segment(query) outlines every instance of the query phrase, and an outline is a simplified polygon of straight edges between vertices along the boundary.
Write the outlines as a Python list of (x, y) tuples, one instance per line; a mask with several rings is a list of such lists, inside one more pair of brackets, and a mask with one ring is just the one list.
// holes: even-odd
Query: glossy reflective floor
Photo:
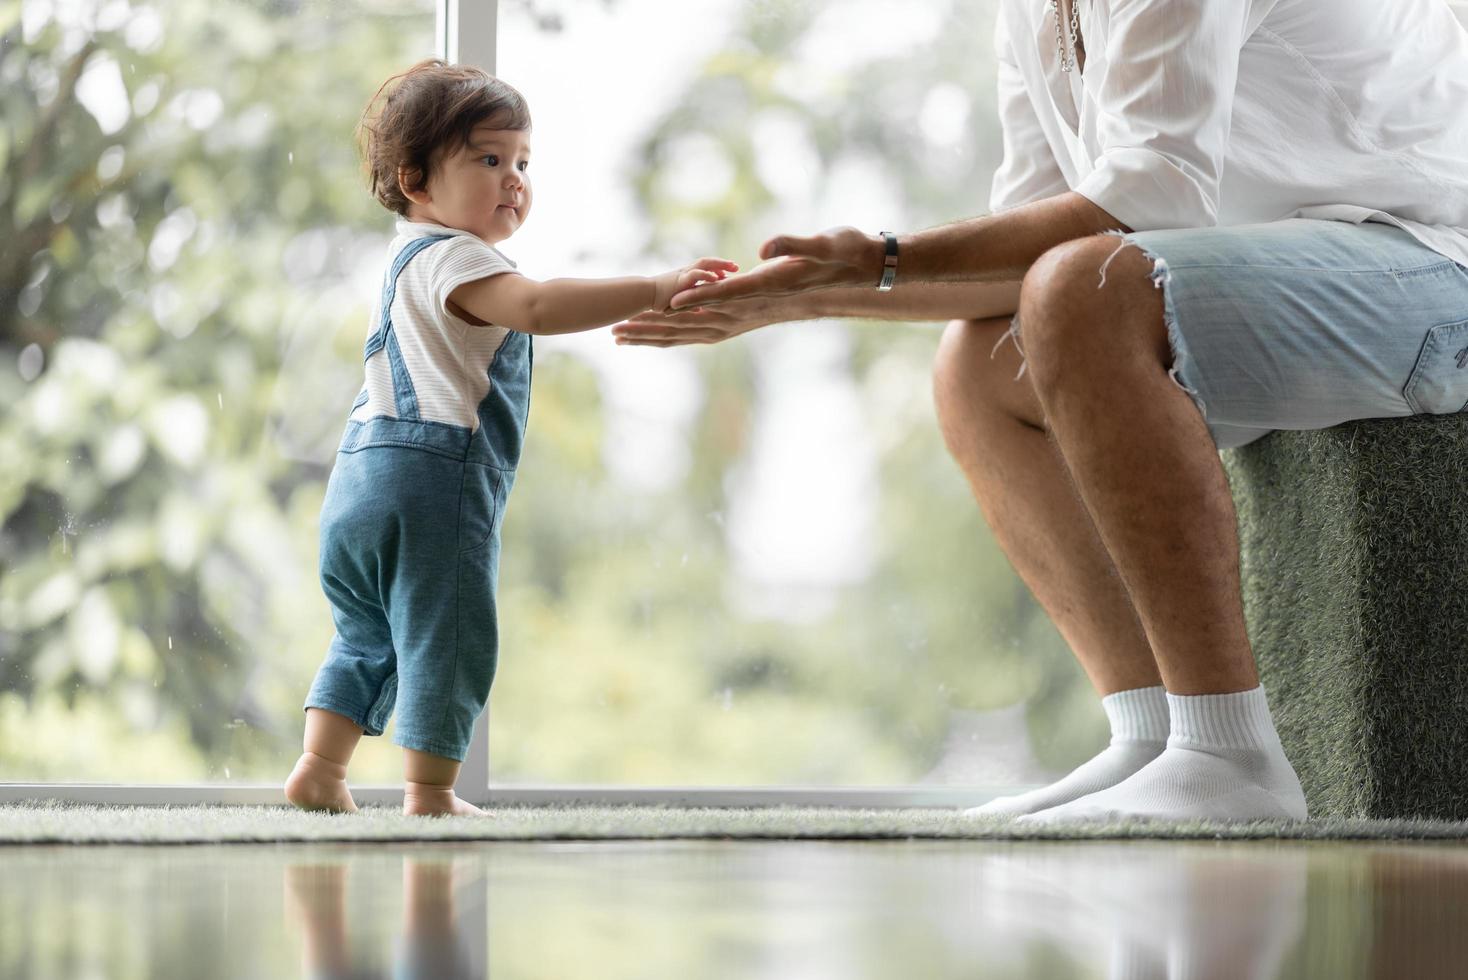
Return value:
[(0, 977), (353, 977), (831, 978), (1031, 977), (1160, 978), (1415, 978), (1468, 976), (1468, 850), (1459, 845), (1269, 842), (664, 842), (0, 848)]

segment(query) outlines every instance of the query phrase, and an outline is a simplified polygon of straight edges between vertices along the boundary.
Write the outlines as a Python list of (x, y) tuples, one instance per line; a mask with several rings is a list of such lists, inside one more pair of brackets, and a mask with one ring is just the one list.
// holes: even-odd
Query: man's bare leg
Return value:
[(1166, 704), (1155, 660), (1129, 597), (1076, 492), (1058, 450), (1048, 436), (1040, 404), (1027, 374), (1020, 376), (1021, 355), (1013, 340), (1005, 338), (1011, 323), (1006, 319), (952, 322), (946, 329), (935, 364), (934, 395), (944, 436), (999, 544), (1074, 652), (1103, 701), (1114, 733), (1108, 748), (1062, 780), (1036, 791), (997, 800), (969, 812), (983, 816), (1013, 816), (1059, 805), (1119, 783), (1162, 753), (1167, 735)]
[(358, 809), (346, 784), (347, 767), (363, 730), (347, 717), (321, 708), (307, 708), (303, 752), (285, 784), (285, 795), (290, 802), (303, 809), (354, 812)]
[[(1236, 524), (1232, 500), (1216, 449), (1197, 405), (1167, 374), (1172, 361), (1164, 318), (1163, 292), (1153, 280), (1153, 260), (1112, 236), (1096, 236), (1053, 249), (1031, 268), (1020, 297), (1021, 338), (1045, 417), (1088, 511), (1133, 601), (1169, 692), (1172, 726), (1168, 750), (1135, 776), (1111, 789), (1048, 813), (1053, 817), (1129, 814), (1226, 819), (1305, 817), (1303, 794), (1275, 734), (1253, 660), (1242, 609)], [(1104, 288), (1098, 271), (1110, 260)]]
[(1061, 455), (1049, 437), (1041, 405), (1027, 373), (1016, 378), (1023, 362), (1014, 341), (1003, 338), (1011, 325), (1007, 318), (983, 321), (954, 321), (944, 333), (935, 368), (934, 395), (943, 434), (1001, 548), (1070, 646), (1099, 695), (1162, 684), (1155, 658), (1126, 590), (1073, 485)]

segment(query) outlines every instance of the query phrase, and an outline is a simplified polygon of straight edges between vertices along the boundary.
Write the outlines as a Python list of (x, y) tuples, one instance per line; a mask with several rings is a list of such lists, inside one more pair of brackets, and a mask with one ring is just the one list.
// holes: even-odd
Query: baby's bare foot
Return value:
[(405, 785), (403, 813), (407, 815), (486, 815), (486, 811), (458, 798), (454, 793), (452, 788), (408, 781)]
[(284, 786), (285, 795), (292, 804), (306, 810), (326, 810), (340, 812), (358, 812), (357, 807), (346, 784), (346, 767), (311, 752), (304, 752)]

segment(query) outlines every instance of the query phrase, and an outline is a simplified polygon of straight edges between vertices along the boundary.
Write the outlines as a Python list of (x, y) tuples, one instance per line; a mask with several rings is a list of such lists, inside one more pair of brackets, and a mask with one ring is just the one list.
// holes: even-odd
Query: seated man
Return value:
[(1109, 716), (1114, 737), (1106, 750), (1054, 785), (982, 806), (975, 812), (1041, 821), (1122, 816), (1235, 820), (1306, 818), (1305, 798), (1277, 737), (1244, 628), (1233, 504), (1216, 449), (1241, 446), (1275, 429), (1315, 429), (1361, 418), (1461, 411), (1468, 402), (1468, 60), (1468, 37), (1443, 0), (1049, 0), (1002, 0), (996, 36), (1004, 161), (993, 181), (992, 214), (901, 237), (846, 228), (765, 242), (758, 269), (675, 296), (676, 314), (641, 316), (615, 329), (621, 343), (660, 345), (718, 341), (768, 323), (835, 315), (898, 319), (952, 318), (939, 349), (934, 382), (942, 430), (1000, 544), (1081, 661)]

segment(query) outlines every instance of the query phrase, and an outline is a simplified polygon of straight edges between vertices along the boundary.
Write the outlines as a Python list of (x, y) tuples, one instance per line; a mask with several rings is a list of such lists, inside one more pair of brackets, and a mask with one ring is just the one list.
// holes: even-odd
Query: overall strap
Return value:
[(368, 338), (364, 350), (364, 361), (386, 347), (394, 388), (398, 418), (405, 420), (417, 420), (419, 416), (416, 394), (400, 350), (392, 324), (391, 311), (396, 292), (397, 280), (407, 263), (423, 249), (454, 236), (444, 235), (418, 237), (400, 250), (386, 274), (382, 291), (379, 326)]

